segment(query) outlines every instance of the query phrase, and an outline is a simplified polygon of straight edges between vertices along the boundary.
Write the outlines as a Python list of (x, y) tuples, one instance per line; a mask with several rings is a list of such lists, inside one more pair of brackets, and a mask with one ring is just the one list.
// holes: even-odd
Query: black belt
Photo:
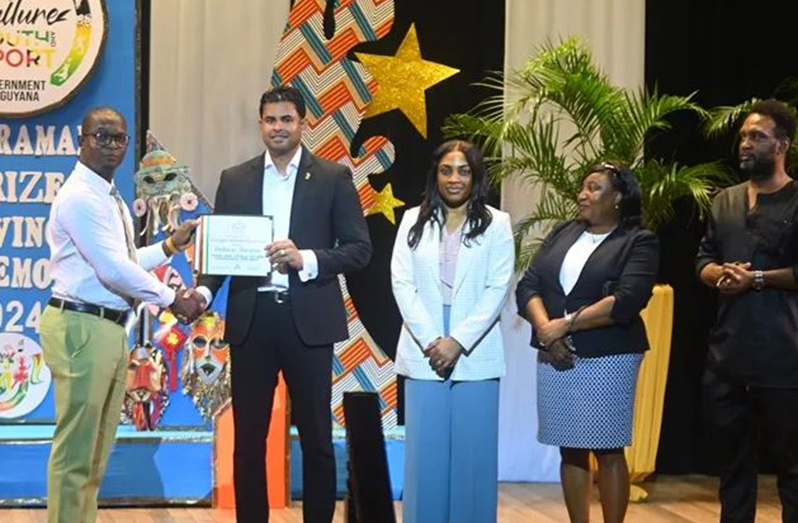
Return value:
[(91, 304), (73, 302), (54, 297), (51, 297), (48, 304), (59, 309), (85, 313), (97, 316), (101, 318), (109, 320), (117, 324), (121, 325), (125, 324), (128, 316), (128, 312), (103, 307)]
[(258, 294), (267, 295), (273, 297), (275, 303), (279, 304), (283, 304), (290, 303), (290, 294), (288, 290), (268, 290), (266, 291), (258, 291)]

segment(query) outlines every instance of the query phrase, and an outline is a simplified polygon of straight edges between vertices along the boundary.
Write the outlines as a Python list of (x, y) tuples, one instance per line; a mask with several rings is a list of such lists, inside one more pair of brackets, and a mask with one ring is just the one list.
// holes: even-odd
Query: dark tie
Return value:
[(123, 225), (126, 243), (129, 259), (135, 263), (137, 262), (136, 248), (133, 239), (133, 234), (132, 223), (128, 220), (124, 210), (125, 204), (119, 192), (115, 186), (112, 186), (110, 193), (113, 197), (117, 205), (117, 210)]
[[(128, 256), (132, 262), (137, 264), (137, 253), (133, 238), (134, 235), (131, 221), (127, 217), (125, 211), (125, 203), (115, 185), (112, 185), (110, 193), (113, 197), (116, 203), (118, 213), (122, 222), (124, 231)], [(130, 306), (135, 312), (140, 302), (130, 297), (124, 297)]]

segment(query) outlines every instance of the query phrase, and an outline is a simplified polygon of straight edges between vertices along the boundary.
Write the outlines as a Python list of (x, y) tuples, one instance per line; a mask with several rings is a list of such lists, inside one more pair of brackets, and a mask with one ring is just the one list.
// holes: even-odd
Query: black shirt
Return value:
[[(715, 325), (710, 333), (708, 363), (713, 370), (741, 384), (768, 387), (798, 387), (798, 291), (766, 288), (760, 291), (751, 290), (737, 295), (719, 295), (719, 309)], [(773, 194), (758, 194), (755, 208), (748, 209), (747, 182), (726, 189), (715, 198), (706, 233), (699, 247), (696, 270), (698, 275), (708, 263), (751, 262), (751, 270), (770, 270), (791, 267), (798, 280), (798, 182), (792, 181)]]

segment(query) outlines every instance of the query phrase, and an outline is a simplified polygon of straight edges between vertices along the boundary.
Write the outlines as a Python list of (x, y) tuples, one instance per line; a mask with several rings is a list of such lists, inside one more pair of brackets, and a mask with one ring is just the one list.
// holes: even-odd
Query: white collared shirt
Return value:
[(577, 282), (585, 265), (592, 254), (599, 246), (613, 231), (602, 234), (592, 234), (585, 230), (571, 247), (567, 251), (561, 266), (559, 276), (559, 281), (566, 296), (570, 294)]
[[(268, 151), (264, 155), (264, 163), (262, 201), (262, 210), (264, 215), (271, 215), (273, 219), (273, 241), (288, 239), (290, 230), (290, 222), (294, 190), (303, 147), (300, 146), (286, 168), (285, 177), (279, 173)], [(318, 274), (318, 261), (314, 252), (310, 249), (298, 250), (303, 260), (303, 269), (297, 272), (300, 280), (304, 282), (316, 278)], [(265, 292), (277, 290), (287, 290), (289, 286), (289, 277), (273, 269), (270, 283), (257, 288), (259, 292)], [(209, 288), (200, 285), (196, 290), (205, 298), (207, 307), (212, 301), (214, 297)]]
[[(264, 215), (271, 215), (273, 219), (274, 241), (288, 239), (290, 230), (290, 222), (294, 191), (298, 170), (303, 148), (300, 146), (288, 164), (285, 175), (280, 175), (267, 149), (264, 159), (263, 188), (262, 197)], [(301, 281), (305, 282), (316, 277), (318, 273), (317, 259), (313, 250), (298, 250), (303, 260), (303, 269), (297, 272)], [(287, 274), (282, 274), (273, 269), (270, 283), (257, 289), (261, 291), (280, 290), (289, 289), (289, 279)]]
[[(176, 292), (147, 272), (169, 260), (160, 243), (137, 249), (138, 264), (129, 259), (124, 225), (114, 198), (110, 193), (113, 185), (78, 161), (71, 175), (60, 189), (52, 204), (47, 230), (47, 239), (51, 250), (50, 273), (53, 280), (52, 296), (71, 301), (93, 304), (118, 310), (129, 310), (129, 298), (139, 299), (164, 307), (172, 305)], [(128, 208), (124, 206), (125, 218), (133, 231), (132, 221)]]

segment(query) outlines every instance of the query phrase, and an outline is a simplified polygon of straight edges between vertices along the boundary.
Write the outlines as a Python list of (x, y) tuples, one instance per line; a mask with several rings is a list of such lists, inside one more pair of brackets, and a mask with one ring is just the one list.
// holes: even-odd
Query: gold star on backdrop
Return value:
[(400, 207), (404, 205), (404, 202), (394, 197), (391, 185), (389, 182), (380, 192), (374, 195), (375, 203), (366, 211), (366, 215), (378, 214), (381, 213), (394, 225), (396, 225), (396, 220), (394, 210), (394, 208)]
[(412, 24), (402, 43), (394, 56), (390, 56), (356, 53), (357, 57), (379, 84), (373, 99), (367, 107), (365, 117), (375, 116), (398, 108), (403, 112), (425, 139), (427, 135), (427, 115), (425, 97), (425, 90), (459, 72), (460, 70), (422, 59), (415, 27)]

